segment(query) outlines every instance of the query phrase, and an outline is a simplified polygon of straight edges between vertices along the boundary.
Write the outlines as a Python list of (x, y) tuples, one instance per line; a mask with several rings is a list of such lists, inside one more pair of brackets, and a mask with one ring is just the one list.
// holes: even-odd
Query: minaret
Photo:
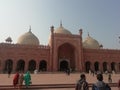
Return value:
[(53, 59), (54, 47), (54, 26), (51, 26), (50, 28), (51, 32), (50, 41), (50, 66), (49, 70), (52, 71), (53, 69)]

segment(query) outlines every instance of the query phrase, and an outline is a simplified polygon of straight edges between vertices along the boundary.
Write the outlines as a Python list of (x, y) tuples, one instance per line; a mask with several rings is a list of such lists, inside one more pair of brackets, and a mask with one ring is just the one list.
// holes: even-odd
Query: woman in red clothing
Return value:
[(13, 80), (13, 82), (14, 88), (18, 87), (17, 84), (18, 86), (19, 74), (18, 72), (17, 72), (14, 77)]

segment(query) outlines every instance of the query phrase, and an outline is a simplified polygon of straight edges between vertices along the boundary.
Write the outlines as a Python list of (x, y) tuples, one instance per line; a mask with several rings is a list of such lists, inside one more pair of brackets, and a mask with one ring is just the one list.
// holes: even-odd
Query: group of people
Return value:
[[(31, 76), (29, 71), (28, 70), (25, 74), (17, 72), (14, 76), (13, 80), (13, 84), (14, 88), (20, 88), (23, 86), (23, 82), (25, 85), (27, 89), (28, 87), (32, 82), (31, 81)], [(110, 86), (108, 84), (103, 81), (103, 76), (100, 72), (99, 74), (96, 74), (96, 77), (98, 81), (92, 85), (92, 90), (111, 90)], [(88, 81), (87, 83), (85, 74), (81, 74), (80, 77), (80, 81), (79, 79), (76, 85), (75, 90), (89, 90)], [(111, 77), (111, 75), (110, 74), (108, 79), (112, 80), (110, 79)], [(119, 85), (118, 85), (120, 88), (120, 79), (119, 81)]]
[(21, 88), (23, 84), (23, 81), (27, 89), (28, 87), (31, 83), (31, 76), (29, 71), (28, 70), (25, 74), (25, 75), (22, 73), (17, 72), (14, 76), (13, 80), (13, 84), (14, 88)]
[[(95, 75), (97, 76), (97, 79), (98, 81), (92, 85), (92, 90), (111, 90), (110, 86), (103, 81), (103, 76), (104, 75), (100, 74)], [(77, 81), (79, 82), (77, 82), (75, 90), (89, 90), (88, 81), (87, 83), (85, 74), (81, 74), (80, 76), (80, 80)]]

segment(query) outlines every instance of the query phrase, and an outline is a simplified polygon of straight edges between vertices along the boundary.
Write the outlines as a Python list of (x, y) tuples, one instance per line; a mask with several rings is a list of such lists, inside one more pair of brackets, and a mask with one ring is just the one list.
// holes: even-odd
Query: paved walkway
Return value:
[[(32, 84), (75, 84), (80, 77), (80, 73), (72, 73), (68, 76), (67, 74), (63, 73), (41, 73), (39, 74), (31, 74), (32, 80)], [(9, 79), (7, 74), (0, 74), (0, 85), (12, 85), (12, 81), (14, 76), (14, 74), (11, 75)], [(88, 83), (93, 83), (97, 81), (95, 76), (89, 75), (91, 74), (86, 74), (87, 79)], [(117, 83), (120, 78), (120, 74), (113, 74), (112, 77), (112, 81), (113, 83)], [(108, 83), (108, 75), (104, 75), (104, 81)], [(59, 88), (61, 89), (50, 89), (53, 90), (69, 90), (67, 89), (63, 89)], [(116, 88), (112, 88), (112, 90), (118, 90), (117, 86)], [(75, 90), (73, 89), (68, 89), (71, 90)]]

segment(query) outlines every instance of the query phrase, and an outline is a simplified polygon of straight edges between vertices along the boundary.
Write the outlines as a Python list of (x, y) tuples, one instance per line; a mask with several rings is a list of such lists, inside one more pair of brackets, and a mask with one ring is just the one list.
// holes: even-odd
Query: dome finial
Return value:
[(62, 27), (62, 19), (60, 22), (60, 27)]
[(88, 38), (90, 36), (88, 31)]
[(29, 32), (31, 32), (31, 25), (29, 25)]

